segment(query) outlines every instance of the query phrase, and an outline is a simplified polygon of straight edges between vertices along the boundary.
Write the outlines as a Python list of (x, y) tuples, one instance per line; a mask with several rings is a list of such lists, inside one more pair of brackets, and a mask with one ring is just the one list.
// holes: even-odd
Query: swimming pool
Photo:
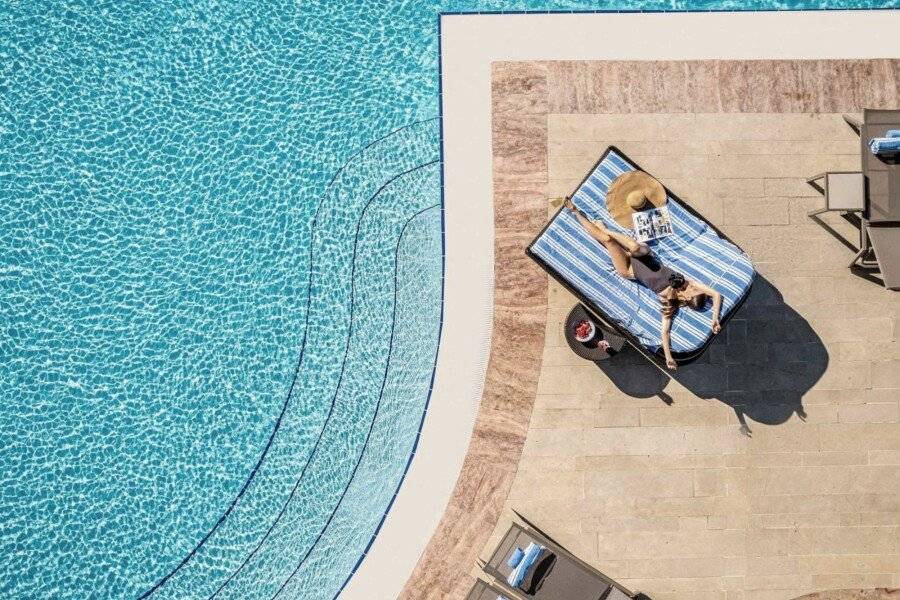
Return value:
[[(550, 7), (545, 3), (405, 3), (392, 6), (272, 3), (268, 10), (210, 1), (198, 3), (131, 3), (105, 9), (86, 4), (7, 5), (2, 9), (0, 145), (2, 248), (0, 311), (3, 398), (0, 500), (0, 592), (5, 597), (328, 598), (338, 590), (375, 532), (407, 465), (428, 395), (440, 320), (441, 247), (435, 11)], [(684, 8), (644, 2), (643, 8)]]

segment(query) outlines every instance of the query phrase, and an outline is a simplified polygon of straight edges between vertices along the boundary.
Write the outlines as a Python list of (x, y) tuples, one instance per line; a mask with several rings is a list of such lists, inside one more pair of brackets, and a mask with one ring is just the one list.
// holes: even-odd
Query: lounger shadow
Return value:
[(758, 423), (777, 425), (783, 423), (795, 415), (802, 419), (806, 416), (802, 398), (824, 374), (829, 363), (829, 355), (822, 341), (805, 319), (784, 300), (781, 292), (764, 277), (758, 275), (754, 288), (738, 316), (730, 325), (728, 331), (713, 342), (706, 356), (692, 364), (671, 373), (665, 373), (624, 352), (597, 365), (622, 392), (635, 397), (661, 397), (669, 403), (674, 402), (663, 391), (673, 378), (698, 397), (718, 400), (732, 407), (746, 434), (751, 432), (747, 418)]

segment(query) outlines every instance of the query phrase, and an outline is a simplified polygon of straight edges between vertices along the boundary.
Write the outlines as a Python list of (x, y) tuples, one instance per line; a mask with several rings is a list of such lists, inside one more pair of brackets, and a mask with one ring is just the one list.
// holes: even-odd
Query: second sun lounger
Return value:
[(466, 597), (466, 600), (510, 600), (504, 591), (480, 579), (478, 579), (471, 589), (469, 593)]
[[(661, 303), (654, 292), (638, 283), (621, 277), (615, 270), (607, 251), (582, 228), (568, 209), (561, 208), (527, 249), (527, 254), (570, 291), (602, 321), (658, 365), (664, 365), (661, 337)], [(703, 217), (666, 189), (669, 211), (675, 234), (649, 242), (654, 254), (672, 268), (719, 291), (723, 295), (720, 321), (723, 326), (747, 298), (755, 275), (753, 265), (743, 251)], [(606, 193), (613, 180), (623, 173), (640, 168), (618, 149), (610, 146), (571, 196), (574, 203), (593, 219), (599, 220), (610, 230), (628, 233), (608, 213), (605, 202)], [(671, 332), (673, 356), (679, 364), (687, 364), (700, 356), (711, 341), (711, 305), (700, 312), (684, 308), (679, 310), (673, 321)]]
[[(501, 541), (484, 567), (484, 572), (496, 579), (502, 587), (511, 589), (514, 595), (534, 600), (628, 600), (634, 597), (629, 591), (578, 558), (534, 528), (514, 522)], [(531, 544), (542, 546), (545, 550), (540, 558), (530, 571), (526, 580), (516, 589), (509, 585), (508, 579), (513, 570), (509, 563), (517, 549), (524, 549)]]
[(885, 288), (892, 290), (900, 290), (900, 223), (880, 223), (876, 224), (867, 224), (866, 230), (875, 254)]

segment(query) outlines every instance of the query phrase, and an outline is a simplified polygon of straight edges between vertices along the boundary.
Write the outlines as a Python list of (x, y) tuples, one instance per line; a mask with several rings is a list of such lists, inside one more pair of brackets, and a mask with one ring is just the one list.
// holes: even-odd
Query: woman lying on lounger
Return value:
[(566, 207), (574, 212), (579, 221), (588, 233), (606, 248), (617, 271), (622, 277), (639, 282), (658, 294), (662, 307), (662, 329), (661, 338), (667, 367), (674, 371), (678, 366), (671, 353), (670, 332), (673, 318), (679, 307), (685, 305), (695, 310), (701, 310), (705, 305), (708, 297), (713, 299), (711, 329), (714, 334), (719, 333), (721, 326), (719, 320), (722, 298), (720, 293), (699, 282), (687, 279), (681, 274), (662, 264), (653, 256), (649, 247), (623, 234), (608, 230), (599, 222), (592, 221), (567, 198), (565, 202)]

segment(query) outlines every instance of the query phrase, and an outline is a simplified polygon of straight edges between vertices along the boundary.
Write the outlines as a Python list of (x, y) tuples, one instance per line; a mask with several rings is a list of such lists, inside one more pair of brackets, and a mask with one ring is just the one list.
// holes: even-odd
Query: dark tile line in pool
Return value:
[[(431, 379), (422, 416), (419, 423), (411, 452), (404, 467), (402, 475), (382, 516), (376, 529), (371, 536), (361, 556), (333, 598), (337, 598), (361, 564), (375, 540), (397, 496), (415, 455), (422, 428), (432, 393), (438, 345), (436, 342)], [(391, 344), (381, 390), (372, 419), (366, 441), (363, 445), (358, 460), (341, 496), (331, 514), (316, 539), (291, 575), (280, 588), (279, 593), (299, 570), (315, 548), (335, 516), (342, 503), (346, 493), (355, 477), (358, 468), (369, 445), (370, 437), (379, 414), (384, 388), (390, 366), (390, 359), (393, 349), (393, 344)], [(397, 255), (408, 225), (416, 218), (424, 213), (440, 206), (440, 203), (426, 207), (420, 210), (408, 218), (399, 236), (395, 252), (395, 288), (394, 315), (392, 319), (391, 334), (392, 340), (396, 324), (397, 288)], [(438, 324), (437, 338), (439, 342), (443, 323), (443, 314)], [(443, 312), (443, 286), (442, 288), (441, 314)], [(437, 161), (423, 165), (424, 166), (433, 164)]]
[[(437, 20), (438, 38), (438, 104), (440, 183), (440, 200), (439, 204), (441, 215), (441, 255), (442, 259), (441, 286), (441, 302), (438, 335), (439, 342), (443, 330), (444, 320), (444, 286), (446, 279), (446, 238), (445, 215), (445, 170), (443, 108), (442, 61), (441, 43), (442, 41), (440, 16)], [(436, 353), (429, 387), (425, 405), (418, 427), (414, 443), (398, 485), (375, 530), (362, 554), (333, 598), (337, 598), (361, 566), (380, 532), (404, 482), (416, 454), (425, 420), (427, 416), (433, 391), (437, 357)]]
[[(220, 585), (210, 599), (216, 596), (242, 570), (263, 546), (287, 509), (302, 481), (307, 469), (316, 453), (331, 417), (340, 391), (349, 351), (353, 319), (355, 314), (353, 299), (356, 293), (351, 291), (351, 329), (348, 333), (348, 340), (341, 369), (341, 375), (332, 401), (330, 410), (316, 443), (289, 496), (264, 536), (236, 570)], [(334, 508), (314, 541), (296, 567), (280, 587), (272, 599), (278, 596), (287, 586), (314, 550), (324, 535), (342, 503), (347, 491), (355, 476), (357, 470), (368, 447), (369, 438), (379, 411), (383, 394), (384, 384), (390, 364), (390, 354), (385, 369), (385, 377), (366, 440), (361, 449), (359, 458)], [(438, 161), (431, 161), (416, 166), (390, 178), (370, 198), (362, 212), (357, 227), (357, 240), (358, 242), (359, 227), (370, 205), (387, 187), (406, 175), (428, 166), (436, 164)], [(395, 250), (395, 258), (407, 226), (413, 219), (434, 206), (419, 210), (407, 220), (398, 240)], [(396, 326), (396, 313), (391, 320), (391, 340)], [(357, 248), (355, 243), (353, 256), (351, 260), (355, 270)], [(355, 281), (355, 277), (351, 274), (351, 281)], [(396, 262), (395, 264), (395, 282), (396, 280)], [(355, 287), (351, 283), (351, 289)]]
[[(139, 600), (148, 598), (161, 588), (192, 559), (228, 518), (240, 500), (244, 495), (264, 462), (273, 444), (275, 436), (279, 430), (294, 391), (305, 352), (306, 340), (306, 333), (304, 337), (293, 377), (278, 417), (267, 442), (259, 458), (238, 493), (213, 526), (178, 564), (139, 596)], [(350, 164), (364, 152), (375, 145), (406, 129), (433, 121), (435, 117), (412, 122), (397, 128), (386, 134), (370, 142), (352, 154), (347, 160), (335, 173), (326, 187), (326, 191), (319, 203), (313, 223), (314, 227), (328, 190), (346, 168)], [(305, 331), (309, 324), (308, 320), (310, 311), (307, 305), (306, 317), (307, 321)], [(379, 194), (384, 187), (383, 185), (369, 201)], [(319, 440), (324, 430), (324, 424), (323, 429), (320, 433)], [(434, 164), (434, 160), (425, 164)], [(312, 278), (312, 269), (310, 269), (310, 278)], [(308, 296), (308, 302), (311, 302), (311, 296)], [(312, 244), (309, 251), (313, 252)], [(415, 168), (419, 168), (425, 165), (419, 165)], [(399, 175), (388, 181), (393, 181)], [(311, 255), (311, 265), (313, 259)]]

